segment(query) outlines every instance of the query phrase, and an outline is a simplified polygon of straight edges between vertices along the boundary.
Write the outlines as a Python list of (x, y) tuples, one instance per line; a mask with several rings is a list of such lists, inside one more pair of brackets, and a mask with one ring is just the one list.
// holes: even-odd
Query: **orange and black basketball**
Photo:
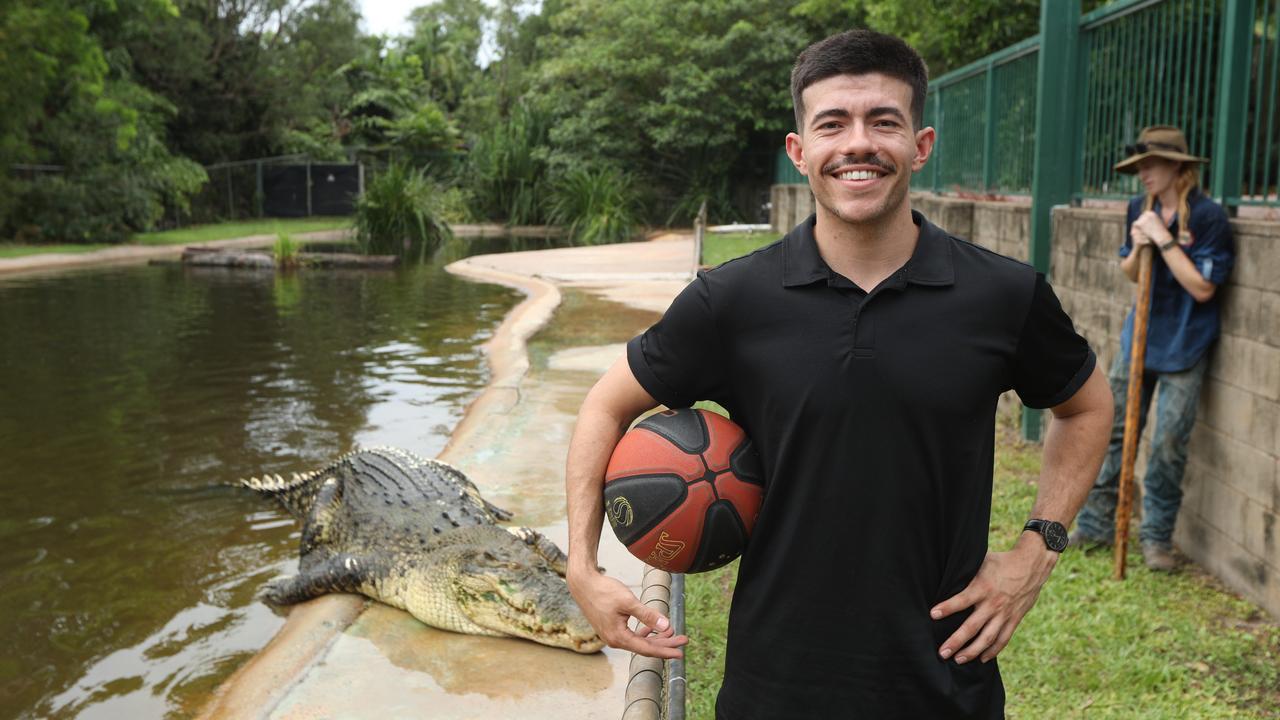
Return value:
[(605, 476), (605, 511), (614, 532), (631, 553), (652, 566), (672, 572), (702, 572), (725, 565), (743, 552), (763, 499), (763, 473), (753, 445), (738, 425), (718, 414), (704, 410), (682, 409), (666, 411), (647, 417), (624, 435), (612, 454)]

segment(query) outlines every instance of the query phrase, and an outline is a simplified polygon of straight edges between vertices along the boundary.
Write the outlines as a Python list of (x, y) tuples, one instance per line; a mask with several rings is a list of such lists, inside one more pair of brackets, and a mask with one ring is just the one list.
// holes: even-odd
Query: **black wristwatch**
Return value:
[(1168, 250), (1175, 246), (1179, 242), (1175, 236), (1171, 236), (1170, 240), (1162, 244), (1157, 244), (1157, 247), (1161, 253)]
[(1068, 541), (1068, 534), (1066, 529), (1062, 524), (1055, 521), (1042, 519), (1030, 519), (1024, 527), (1024, 531), (1033, 531), (1040, 534), (1049, 550), (1060, 553), (1067, 548)]

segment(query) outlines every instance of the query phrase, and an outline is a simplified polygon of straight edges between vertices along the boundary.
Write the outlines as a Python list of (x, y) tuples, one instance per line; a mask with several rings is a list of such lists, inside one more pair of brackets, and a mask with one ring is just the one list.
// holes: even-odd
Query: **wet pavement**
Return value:
[[(506, 318), (488, 346), (492, 382), (470, 408), (440, 457), (464, 469), (491, 502), (515, 513), (509, 524), (533, 526), (565, 548), (563, 465), (577, 410), (594, 380), (621, 355), (625, 341), (652, 323), (691, 277), (693, 244), (691, 238), (666, 236), (649, 242), (475, 256), (449, 266), (450, 271), (467, 278), (517, 287), (527, 296)], [(341, 718), (618, 718), (623, 712), (630, 654), (612, 650), (585, 656), (520, 640), (467, 636), (428, 628), (403, 612), (350, 595), (329, 595), (296, 607), (274, 641), (235, 674), (205, 711), (204, 718)], [(639, 593), (644, 568), (605, 530), (601, 541), (600, 564)]]

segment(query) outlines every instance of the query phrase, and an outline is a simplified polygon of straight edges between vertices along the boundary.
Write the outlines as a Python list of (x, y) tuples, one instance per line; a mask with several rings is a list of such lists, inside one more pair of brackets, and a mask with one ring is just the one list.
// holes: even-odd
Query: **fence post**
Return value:
[(995, 130), (996, 98), (996, 91), (994, 79), (994, 63), (988, 60), (985, 72), (985, 111), (984, 116), (985, 124), (982, 168), (983, 186), (985, 191), (992, 192), (994, 184), (994, 155), (996, 136)]
[(1248, 102), (1247, 89), (1251, 68), (1252, 42), (1254, 19), (1254, 0), (1226, 0), (1222, 27), (1220, 71), (1215, 114), (1213, 148), (1211, 156), (1212, 172), (1210, 190), (1218, 201), (1234, 215), (1241, 200)]
[(263, 166), (260, 160), (256, 164), (255, 207), (257, 217), (262, 218), (264, 214), (265, 197), (264, 196), (264, 187)]
[(231, 220), (235, 219), (234, 200), (234, 194), (231, 171), (232, 169), (229, 164), (226, 168), (226, 183), (228, 203), (228, 219)]
[[(943, 132), (944, 111), (943, 94), (943, 89), (939, 87), (935, 94), (935, 102), (934, 125), (937, 135), (941, 136)], [(936, 153), (937, 157), (933, 159), (932, 165), (931, 180), (932, 192), (936, 195), (940, 193), (940, 166), (942, 162), (942, 157), (941, 148), (934, 148), (939, 151)]]
[(1070, 121), (1074, 127), (1074, 133), (1071, 139), (1073, 150), (1071, 178), (1071, 204), (1076, 207), (1083, 203), (1085, 141), (1086, 127), (1089, 115), (1088, 103), (1089, 61), (1093, 38), (1086, 32), (1078, 35), (1075, 47), (1074, 110)]
[[(1069, 203), (1073, 190), (1073, 173), (1062, 170), (1074, 166), (1079, 149), (1070, 141), (1076, 136), (1071, 124), (1073, 118), (1076, 62), (1081, 4), (1080, 0), (1046, 0), (1041, 4), (1033, 176), (1028, 260), (1037, 271), (1048, 274), (1050, 269), (1052, 230), (1052, 209), (1056, 205)], [(1022, 435), (1027, 441), (1039, 441), (1041, 434), (1041, 412), (1024, 407), (1022, 413)]]
[(698, 271), (702, 263), (702, 250), (706, 231), (707, 221), (707, 202), (703, 200), (695, 220), (695, 236), (694, 241), (693, 264), (691, 273), (691, 277), (696, 277)]
[(312, 214), (312, 170), (310, 157), (308, 158), (306, 164), (306, 213), (309, 218)]

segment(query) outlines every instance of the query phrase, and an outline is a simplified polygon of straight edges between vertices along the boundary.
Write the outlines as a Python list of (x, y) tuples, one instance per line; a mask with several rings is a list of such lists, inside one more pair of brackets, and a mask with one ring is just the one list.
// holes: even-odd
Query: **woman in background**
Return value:
[[(1145, 565), (1154, 570), (1171, 571), (1177, 566), (1172, 551), (1172, 535), (1182, 496), (1181, 484), (1187, 459), (1187, 445), (1195, 419), (1199, 392), (1220, 326), (1218, 289), (1226, 280), (1234, 263), (1234, 249), (1227, 213), (1199, 189), (1199, 168), (1208, 159), (1189, 154), (1186, 139), (1178, 128), (1162, 125), (1145, 128), (1114, 170), (1138, 175), (1146, 191), (1129, 202), (1125, 240), (1120, 249), (1120, 267), (1130, 281), (1137, 282), (1140, 253), (1133, 251), (1143, 246), (1153, 247), (1152, 296), (1139, 415), (1139, 435), (1153, 395), (1156, 399), (1156, 424), (1144, 484), (1140, 538)], [(1071, 544), (1086, 549), (1113, 543), (1134, 315), (1130, 309), (1121, 337), (1121, 347), (1109, 373), (1115, 404), (1115, 421), (1106, 459), (1071, 536)]]

